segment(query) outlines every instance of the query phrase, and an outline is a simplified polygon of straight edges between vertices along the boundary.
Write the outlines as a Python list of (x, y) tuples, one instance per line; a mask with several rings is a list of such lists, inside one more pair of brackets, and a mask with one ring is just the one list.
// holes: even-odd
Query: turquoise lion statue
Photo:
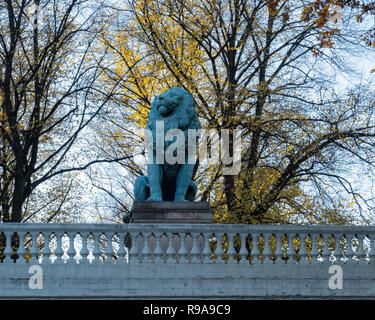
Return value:
[[(135, 201), (194, 201), (197, 190), (197, 186), (192, 180), (195, 164), (188, 160), (187, 152), (188, 138), (188, 129), (200, 130), (200, 126), (197, 117), (194, 98), (189, 92), (184, 89), (179, 87), (175, 87), (155, 97), (150, 107), (146, 128), (152, 136), (152, 146), (153, 160), (149, 162), (147, 166), (148, 176), (141, 176), (136, 179), (134, 186)], [(185, 154), (183, 163), (178, 162), (171, 164), (164, 160), (160, 163), (156, 161), (157, 155), (157, 148), (163, 148), (163, 153), (165, 158), (165, 150), (174, 142), (164, 140), (165, 134), (172, 129), (180, 129), (184, 134)], [(156, 142), (156, 138), (157, 126), (162, 122), (164, 129), (163, 143), (160, 147)], [(174, 152), (175, 157), (177, 152)]]

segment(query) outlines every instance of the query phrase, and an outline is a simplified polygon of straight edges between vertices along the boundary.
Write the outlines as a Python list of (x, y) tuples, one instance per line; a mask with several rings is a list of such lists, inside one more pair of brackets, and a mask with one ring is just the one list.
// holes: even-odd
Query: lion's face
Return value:
[(158, 96), (157, 110), (161, 116), (165, 117), (169, 116), (182, 102), (183, 100), (183, 93), (177, 91), (179, 90), (171, 89)]
[(163, 121), (165, 132), (171, 129), (175, 129), (177, 128), (182, 130), (193, 129), (193, 128), (198, 129), (200, 128), (195, 108), (195, 102), (193, 97), (189, 92), (182, 88), (178, 87), (175, 87), (155, 97), (155, 98), (150, 107), (150, 112), (148, 118), (147, 129), (154, 132), (156, 129), (156, 121)]

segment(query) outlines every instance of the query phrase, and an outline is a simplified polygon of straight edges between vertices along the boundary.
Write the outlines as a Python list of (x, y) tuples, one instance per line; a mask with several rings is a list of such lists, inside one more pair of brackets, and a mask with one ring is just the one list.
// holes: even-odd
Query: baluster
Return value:
[(13, 253), (13, 251), (11, 247), (11, 241), (13, 233), (12, 231), (7, 231), (5, 232), (4, 232), (6, 239), (6, 246), (4, 251), (5, 259), (4, 261), (7, 262), (12, 262), (12, 258), (11, 257)]
[(147, 236), (145, 233), (141, 233), (140, 231), (138, 238), (138, 243), (140, 246), (140, 256), (139, 254), (140, 263), (147, 263), (146, 258), (147, 250), (146, 245), (147, 247)]
[(74, 246), (74, 238), (75, 236), (73, 232), (69, 233), (67, 233), (68, 239), (68, 246), (69, 246), (67, 250), (67, 263), (71, 264), (75, 264), (77, 263), (75, 259), (74, 258), (76, 254), (76, 252)]
[(345, 235), (346, 241), (346, 255), (347, 259), (346, 263), (351, 263), (353, 262), (353, 258), (355, 253), (353, 250), (352, 245), (353, 234), (347, 234)]
[(331, 253), (329, 246), (329, 241), (330, 235), (328, 234), (323, 234), (322, 237), (324, 246), (322, 251), (323, 263), (330, 263), (330, 260), (329, 260)]
[(18, 232), (14, 232), (12, 236), (11, 243), (12, 253), (11, 258), (15, 264), (19, 259), (19, 255), (18, 253), (20, 245), (19, 236), (20, 235), (16, 233)]
[(192, 241), (191, 258), (191, 263), (200, 263), (201, 261), (200, 252), (199, 247), (198, 240), (200, 233), (196, 232), (191, 232)]
[(31, 231), (30, 233), (31, 239), (30, 256), (31, 256), (29, 261), (31, 265), (32, 264), (36, 264), (39, 263), (38, 258), (38, 253), (37, 242), (38, 232), (34, 231)]
[(62, 257), (64, 253), (62, 247), (62, 232), (57, 232), (55, 233), (56, 237), (56, 247), (55, 252), (56, 258), (55, 263), (62, 263), (64, 262), (62, 258)]
[(272, 234), (266, 233), (268, 234), (263, 235), (264, 241), (264, 245), (263, 254), (264, 258), (263, 263), (266, 264), (272, 264), (273, 262), (271, 258), (272, 257), (272, 253), (270, 245), (270, 242)]
[(155, 261), (153, 262), (158, 263), (162, 263), (164, 262), (163, 257), (163, 250), (161, 246), (161, 238), (163, 237), (163, 233), (159, 232), (155, 232), (154, 236), (155, 238), (155, 252), (154, 250)]
[(149, 239), (150, 238), (152, 234), (150, 233), (144, 233), (144, 246), (142, 252), (142, 263), (147, 263), (145, 264), (153, 263), (152, 256), (152, 252)]
[(308, 262), (307, 258), (306, 241), (306, 236), (308, 236), (304, 233), (300, 233), (298, 236), (300, 241), (300, 246), (299, 253), (300, 259), (298, 263), (301, 264), (307, 264)]
[(81, 258), (79, 261), (80, 264), (88, 264), (89, 262), (88, 258), (89, 252), (87, 242), (88, 235), (84, 234), (83, 235), (79, 233), (77, 233), (81, 236), (82, 242), (82, 247), (80, 251)]
[(250, 262), (247, 258), (249, 254), (247, 247), (247, 240), (248, 234), (240, 234), (240, 249), (239, 253), (240, 257), (239, 263), (242, 264), (249, 264)]
[(24, 244), (24, 238), (26, 235), (26, 233), (24, 232), (17, 232), (19, 239), (19, 246), (18, 253), (19, 259), (17, 261), (18, 263), (22, 263), (26, 262), (25, 257), (26, 252)]
[(366, 236), (368, 239), (368, 244), (367, 259), (366, 261), (368, 264), (373, 263), (373, 254), (372, 254), (374, 250), (373, 243), (373, 241), (369, 234), (366, 234)]
[(331, 252), (332, 260), (332, 264), (336, 264), (341, 262), (341, 257), (343, 256), (342, 254), (340, 242), (340, 235), (332, 233), (331, 236), (331, 238), (333, 242), (333, 246), (334, 246)]
[(141, 236), (142, 235), (138, 232), (133, 232), (128, 235), (131, 237), (131, 244), (130, 251), (128, 247), (128, 263), (131, 263), (136, 264), (140, 263), (140, 256), (139, 247)]
[[(131, 256), (131, 250), (137, 245), (135, 237), (135, 234), (130, 235), (130, 233), (125, 233), (121, 232), (120, 234), (117, 234), (119, 241), (119, 247), (117, 253), (118, 258), (117, 263), (118, 264), (130, 263), (130, 259), (135, 260), (136, 257)], [(131, 238), (131, 248), (127, 248), (127, 250), (125, 249), (126, 245), (125, 241), (126, 241), (127, 238), (130, 244), (129, 238)], [(136, 260), (132, 262), (136, 263)]]
[(235, 249), (235, 240), (236, 234), (232, 232), (231, 232), (227, 234), (228, 242), (228, 248), (227, 252), (228, 258), (227, 263), (237, 263), (235, 257), (237, 253)]
[(287, 255), (287, 262), (288, 264), (292, 264), (296, 263), (295, 258), (294, 260), (295, 256), (296, 252), (295, 252), (293, 240), (294, 237), (293, 234), (288, 234), (287, 237), (288, 244)]
[(100, 256), (100, 260), (103, 264), (106, 263), (107, 257), (108, 240), (104, 232), (102, 232), (98, 239), (99, 239), (98, 245), (100, 253), (99, 256)]
[(99, 234), (92, 234), (93, 238), (93, 247), (92, 252), (93, 258), (92, 263), (98, 263), (102, 262), (101, 255), (100, 244), (100, 240), (101, 234), (97, 233)]
[(184, 231), (179, 234), (181, 243), (180, 248), (178, 253), (179, 257), (179, 263), (188, 263), (189, 261), (187, 257), (189, 253), (187, 249), (186, 248), (186, 236), (187, 236), (185, 232)]
[(310, 263), (319, 263), (318, 258), (320, 253), (317, 247), (317, 240), (319, 236), (318, 234), (312, 234), (308, 235), (310, 236), (312, 243), (312, 247), (310, 253), (311, 259)]
[(252, 242), (252, 247), (251, 254), (253, 259), (252, 259), (251, 263), (254, 264), (260, 262), (260, 252), (259, 248), (258, 241), (259, 234), (257, 233), (253, 233), (251, 234)]
[(284, 244), (282, 242), (283, 234), (279, 233), (274, 234), (274, 235), (276, 238), (276, 248), (275, 252), (276, 262), (277, 264), (284, 263), (286, 263), (282, 260), (284, 254), (282, 245)]
[(48, 252), (47, 259), (48, 259), (47, 263), (51, 264), (55, 261), (52, 259), (54, 254), (53, 246), (53, 242), (52, 238), (53, 234), (52, 232), (51, 234), (47, 235), (46, 236), (48, 240), (47, 240), (48, 245), (46, 247)]
[(340, 240), (340, 236), (338, 235), (335, 236), (333, 233), (331, 236), (334, 240), (334, 246), (333, 255), (335, 256), (336, 260), (334, 260), (335, 265), (336, 264), (341, 262), (342, 252), (341, 254)]
[(368, 237), (370, 241), (370, 247), (369, 256), (370, 258), (369, 263), (374, 263), (375, 257), (375, 239), (369, 235), (368, 236)]
[(57, 236), (58, 236), (57, 242), (57, 246), (56, 249), (58, 252), (59, 253), (58, 257), (59, 257), (56, 261), (59, 263), (64, 263), (66, 262), (65, 257), (66, 252), (65, 251), (65, 233), (61, 232), (61, 233), (59, 232)]
[(209, 233), (207, 232), (206, 231), (203, 235), (203, 240), (202, 257), (202, 263), (206, 264), (211, 263), (212, 263), (212, 260), (210, 258), (212, 254), (212, 252), (209, 245)]
[(107, 235), (103, 233), (105, 235), (106, 239), (105, 244), (106, 242), (104, 253), (104, 259), (103, 263), (106, 264), (111, 264), (113, 263), (113, 259), (112, 254), (114, 253), (113, 251), (112, 244), (112, 240), (114, 235), (113, 234), (111, 238), (108, 234), (108, 237)]
[(4, 253), (6, 246), (6, 237), (4, 232), (2, 232), (4, 231), (0, 232), (0, 259), (1, 263), (3, 263), (5, 258), (5, 254)]
[(217, 258), (216, 257), (215, 263), (225, 263), (225, 260), (223, 259), (224, 255), (224, 251), (222, 245), (222, 239), (224, 235), (223, 233), (219, 233), (215, 234), (215, 235), (217, 243), (216, 251), (215, 254)]
[(340, 235), (337, 234), (337, 235), (332, 234), (331, 236), (333, 239), (335, 243), (335, 248), (334, 246), (333, 252), (332, 252), (336, 259), (334, 261), (335, 264), (341, 263), (341, 259), (343, 255), (342, 256), (341, 247), (340, 241), (341, 243), (341, 239)]
[(175, 250), (173, 247), (173, 239), (174, 233), (169, 233), (171, 234), (167, 235), (168, 245), (166, 251), (166, 263), (175, 263)]
[(365, 235), (363, 234), (359, 234), (355, 237), (357, 237), (358, 244), (357, 255), (358, 259), (357, 263), (363, 264), (367, 263), (366, 259), (366, 254), (364, 250), (364, 241)]

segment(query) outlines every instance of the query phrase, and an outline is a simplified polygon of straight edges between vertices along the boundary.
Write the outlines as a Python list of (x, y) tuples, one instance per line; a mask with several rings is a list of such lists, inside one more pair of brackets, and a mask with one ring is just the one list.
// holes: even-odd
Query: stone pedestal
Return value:
[(211, 224), (212, 222), (213, 211), (209, 208), (209, 203), (204, 201), (198, 202), (192, 202), (156, 201), (154, 202), (150, 201), (135, 201), (131, 211), (132, 212), (130, 222), (133, 223), (170, 223), (193, 224)]

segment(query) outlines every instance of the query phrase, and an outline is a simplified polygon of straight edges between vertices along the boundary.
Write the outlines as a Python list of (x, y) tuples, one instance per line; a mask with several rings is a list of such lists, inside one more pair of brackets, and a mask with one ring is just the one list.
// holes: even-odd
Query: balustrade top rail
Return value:
[(204, 230), (212, 230), (245, 232), (248, 231), (263, 232), (311, 232), (315, 233), (320, 232), (327, 233), (325, 232), (340, 233), (346, 232), (355, 233), (375, 233), (375, 226), (353, 226), (347, 225), (343, 226), (335, 225), (273, 225), (269, 224), (265, 225), (260, 224), (256, 225), (246, 224), (127, 224), (83, 223), (0, 223), (0, 232), (9, 230), (20, 231), (52, 231), (56, 230), (61, 231), (80, 231), (109, 232), (114, 231), (116, 232), (128, 230), (147, 229), (180, 230), (193, 230), (197, 231)]
[(136, 263), (224, 263), (228, 264), (289, 263), (299, 264), (324, 263), (371, 263), (375, 258), (375, 226), (292, 225), (241, 225), (191, 224), (85, 224), (1, 223), (0, 228), (0, 262), (27, 263)]

